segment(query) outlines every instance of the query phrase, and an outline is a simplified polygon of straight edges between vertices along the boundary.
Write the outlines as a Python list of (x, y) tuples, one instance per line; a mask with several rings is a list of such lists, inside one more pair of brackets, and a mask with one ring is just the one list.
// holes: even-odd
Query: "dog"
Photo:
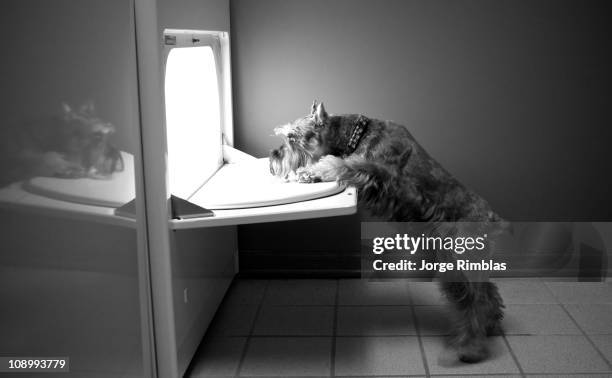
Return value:
[(116, 129), (114, 125), (97, 117), (93, 102), (87, 102), (75, 110), (64, 102), (58, 115), (42, 120), (27, 122), (19, 128), (11, 139), (11, 145), (2, 149), (10, 155), (3, 159), (4, 164), (8, 166), (1, 169), (11, 180), (15, 179), (20, 180), (38, 176), (72, 179), (81, 178), (110, 179), (113, 173), (124, 170), (124, 163), (120, 151), (111, 141), (111, 136), (115, 133)]
[[(314, 101), (309, 115), (275, 129), (275, 134), (283, 138), (283, 144), (270, 152), (270, 173), (281, 178), (288, 179), (294, 178), (300, 182), (336, 181), (342, 184), (356, 187), (358, 191), (358, 204), (375, 216), (392, 222), (426, 222), (434, 225), (446, 222), (478, 222), (485, 225), (503, 221), (483, 198), (464, 186), (437, 163), (416, 141), (405, 127), (394, 122), (368, 118), (358, 114), (335, 115), (327, 113), (323, 104)], [(503, 302), (494, 283), (475, 279), (456, 273), (441, 276), (441, 289), (451, 304), (455, 320), (454, 333), (451, 342), (460, 361), (470, 363), (481, 361), (487, 357), (486, 337), (501, 332), (501, 320), (503, 316)]]

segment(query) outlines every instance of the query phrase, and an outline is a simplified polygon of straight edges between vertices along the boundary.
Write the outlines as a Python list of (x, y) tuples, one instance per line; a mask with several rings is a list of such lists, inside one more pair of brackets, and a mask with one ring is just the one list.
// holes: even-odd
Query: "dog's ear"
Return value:
[(313, 102), (311, 106), (311, 110), (310, 114), (312, 115), (315, 114), (317, 107), (318, 104), (316, 99), (314, 100), (313, 101)]
[(314, 114), (317, 121), (317, 123), (323, 123), (327, 120), (328, 116), (328, 115), (326, 111), (322, 102), (316, 106), (316, 108)]
[(68, 113), (70, 113), (72, 110), (69, 104), (65, 103), (67, 102), (62, 102), (62, 109), (65, 114)]
[(74, 117), (74, 113), (70, 105), (65, 102), (62, 102), (62, 114), (65, 119), (70, 119)]

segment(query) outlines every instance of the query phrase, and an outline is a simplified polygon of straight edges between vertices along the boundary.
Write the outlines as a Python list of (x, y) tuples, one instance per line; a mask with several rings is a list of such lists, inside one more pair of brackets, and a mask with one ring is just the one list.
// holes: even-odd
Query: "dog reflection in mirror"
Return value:
[(20, 139), (20, 150), (18, 154), (19, 163), (30, 176), (45, 176), (65, 178), (81, 178), (86, 177), (98, 179), (109, 179), (113, 173), (124, 170), (124, 163), (120, 152), (112, 143), (110, 139), (115, 132), (115, 126), (98, 118), (95, 114), (94, 104), (90, 102), (76, 110), (67, 104), (62, 104), (61, 114), (45, 122), (33, 122), (23, 127)]
[[(309, 183), (321, 181), (334, 181), (357, 188), (359, 206), (378, 218), (396, 222), (426, 222), (433, 225), (449, 222), (480, 222), (484, 225), (502, 221), (485, 200), (461, 184), (427, 154), (404, 126), (388, 121), (372, 119), (356, 114), (335, 115), (327, 113), (323, 104), (314, 101), (309, 115), (275, 129), (275, 134), (282, 137), (282, 145), (270, 153), (270, 170), (273, 175), (286, 179), (294, 177), (298, 182)], [(440, 278), (442, 291), (451, 303), (455, 320), (454, 333), (451, 344), (456, 351), (458, 359), (464, 362), (478, 362), (488, 356), (486, 339), (488, 335), (500, 332), (503, 304), (495, 284), (462, 272), (442, 273)]]

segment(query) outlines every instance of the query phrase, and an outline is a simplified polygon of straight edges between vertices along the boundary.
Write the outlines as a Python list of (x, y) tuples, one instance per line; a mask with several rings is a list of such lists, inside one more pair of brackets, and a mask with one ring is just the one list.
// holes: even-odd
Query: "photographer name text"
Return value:
[(469, 260), (458, 260), (454, 262), (429, 262), (422, 260), (418, 262), (406, 260), (401, 260), (397, 262), (385, 262), (381, 260), (375, 260), (373, 263), (373, 269), (376, 271), (436, 271), (442, 273), (448, 271), (505, 271), (507, 267), (506, 263), (494, 262), (492, 259), (474, 262)]

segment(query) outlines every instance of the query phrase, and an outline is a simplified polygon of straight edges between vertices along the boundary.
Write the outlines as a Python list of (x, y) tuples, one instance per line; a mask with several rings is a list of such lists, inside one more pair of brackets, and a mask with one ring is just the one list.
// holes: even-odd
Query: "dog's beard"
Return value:
[(297, 146), (294, 146), (290, 143), (286, 143), (280, 148), (272, 151), (270, 157), (270, 172), (275, 176), (282, 178), (286, 180), (290, 180), (295, 177), (296, 170), (299, 168), (311, 165), (313, 162), (313, 156), (310, 152)]

